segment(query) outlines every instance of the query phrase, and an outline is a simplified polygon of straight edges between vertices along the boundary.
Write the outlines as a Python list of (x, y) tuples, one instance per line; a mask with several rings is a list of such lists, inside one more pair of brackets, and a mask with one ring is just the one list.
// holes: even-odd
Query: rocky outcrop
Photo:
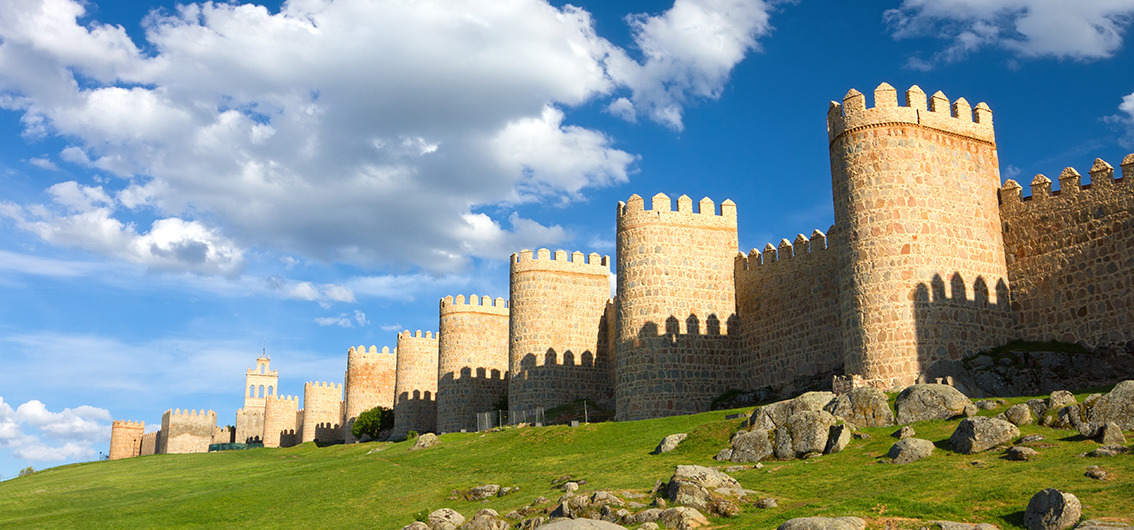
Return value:
[[(775, 440), (774, 455), (780, 459), (789, 459), (803, 456), (812, 453), (824, 454), (828, 447), (828, 441), (832, 434), (832, 428), (836, 426), (837, 420), (833, 415), (824, 411), (804, 411), (793, 415), (781, 426), (775, 431)], [(841, 429), (836, 435), (842, 436)]]
[(1119, 382), (1121, 377), (1134, 373), (1134, 341), (1121, 347), (1105, 346), (1088, 353), (1014, 351), (1006, 352), (997, 358), (981, 355), (963, 361), (969, 370), (959, 378), (973, 383), (976, 391), (972, 396), (1019, 396), (1048, 394), (1055, 390), (1067, 388), (1086, 388), (1110, 385)]
[(866, 386), (857, 388), (838, 396), (834, 400), (827, 404), (824, 410), (860, 428), (865, 427), (880, 427), (894, 424), (894, 415), (890, 408), (886, 394), (875, 388)]
[(836, 398), (832, 392), (807, 392), (793, 399), (773, 403), (760, 408), (754, 412), (749, 421), (750, 426), (772, 432), (784, 424), (792, 415), (802, 412), (823, 410)]
[(964, 454), (971, 454), (981, 452), (1000, 445), (1007, 445), (1020, 434), (1019, 429), (1014, 425), (1004, 420), (979, 416), (962, 420), (950, 438), (950, 446), (954, 451)]
[(760, 429), (755, 429), (751, 431), (741, 431), (733, 435), (730, 441), (730, 447), (723, 450), (715, 458), (720, 461), (728, 461), (740, 463), (758, 462), (773, 454), (773, 448), (767, 431)]
[(1114, 422), (1108, 422), (1098, 429), (1097, 436), (1100, 443), (1104, 445), (1124, 445), (1126, 440), (1121, 428)]
[(555, 521), (536, 527), (536, 530), (626, 530), (625, 527), (606, 521), (595, 519), (568, 519)]
[(922, 421), (942, 419), (950, 419), (965, 414), (965, 407), (972, 404), (969, 398), (951, 386), (939, 384), (919, 384), (909, 386), (898, 395), (895, 404), (898, 424), (907, 424)]
[(509, 522), (499, 518), (499, 514), (495, 510), (489, 509), (482, 509), (477, 512), (472, 519), (461, 526), (461, 530), (508, 530), (511, 526)]
[(781, 524), (777, 530), (865, 530), (866, 525), (864, 521), (857, 517), (806, 517), (791, 519)]
[(1091, 423), (1100, 425), (1110, 422), (1117, 424), (1122, 430), (1134, 430), (1134, 380), (1127, 380), (1119, 383), (1108, 393), (1093, 402), (1086, 416)]
[(465, 496), (468, 501), (477, 501), (489, 498), (497, 495), (501, 489), (499, 485), (493, 484), (488, 484), (475, 487), (469, 490)]
[(661, 454), (669, 452), (676, 448), (680, 442), (687, 438), (688, 434), (686, 433), (679, 433), (665, 436), (654, 451), (653, 454)]
[(465, 523), (466, 520), (460, 513), (448, 508), (443, 508), (430, 513), (427, 519), (427, 524), (431, 530), (455, 530)]
[(666, 490), (666, 498), (674, 503), (693, 507), (703, 511), (709, 511), (715, 498), (713, 494), (741, 496), (749, 492), (730, 476), (714, 469), (695, 465), (681, 465), (676, 468), (674, 475), (670, 478)]
[(1066, 493), (1056, 489), (1049, 488), (1041, 491), (1031, 498), (1024, 515), (1024, 526), (1030, 530), (1064, 530), (1072, 527), (1081, 518), (1081, 506), (1077, 497), (1070, 493)]
[(1026, 404), (1016, 404), (1006, 410), (1003, 414), (1006, 420), (1017, 426), (1028, 425), (1033, 423), (1031, 411), (1030, 407)]
[(914, 438), (906, 438), (899, 441), (892, 446), (887, 455), (892, 460), (894, 464), (906, 464), (920, 460), (929, 457), (935, 448), (935, 445), (929, 440)]
[(440, 441), (434, 433), (426, 433), (419, 436), (416, 440), (414, 444), (409, 450), (417, 450), (434, 446)]

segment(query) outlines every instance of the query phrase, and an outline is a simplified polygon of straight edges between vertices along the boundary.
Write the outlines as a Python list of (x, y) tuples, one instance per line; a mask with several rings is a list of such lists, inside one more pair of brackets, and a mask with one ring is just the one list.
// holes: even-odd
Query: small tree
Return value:
[(24, 477), (32, 475), (35, 471), (33, 467), (29, 466), (19, 471), (18, 476), (19, 477)]
[(355, 421), (351, 429), (351, 433), (356, 439), (360, 439), (365, 435), (374, 440), (381, 431), (392, 429), (394, 422), (394, 415), (392, 410), (384, 407), (378, 406), (361, 413)]

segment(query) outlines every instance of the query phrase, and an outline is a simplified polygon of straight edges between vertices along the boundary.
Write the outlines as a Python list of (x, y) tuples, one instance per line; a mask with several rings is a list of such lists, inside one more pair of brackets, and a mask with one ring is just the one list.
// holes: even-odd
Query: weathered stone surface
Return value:
[(665, 436), (654, 451), (653, 454), (660, 454), (672, 451), (682, 441), (687, 438), (688, 434), (686, 433), (679, 433)]
[(950, 521), (929, 521), (928, 526), (929, 530), (999, 530), (996, 526), (985, 523), (976, 524)]
[(912, 427), (908, 426), (903, 426), (890, 435), (893, 437), (900, 439), (904, 439), (912, 437), (916, 435), (915, 431)]
[(1083, 476), (1097, 480), (1107, 480), (1108, 476), (1107, 472), (1098, 466), (1089, 466)]
[(469, 490), (466, 496), (467, 499), (471, 501), (477, 501), (496, 496), (501, 489), (499, 485), (493, 484), (488, 484), (475, 487)]
[(562, 487), (565, 492), (570, 493), (579, 490), (579, 483), (572, 481), (564, 483)]
[(1090, 407), (1088, 417), (1090, 422), (1101, 425), (1111, 421), (1124, 430), (1134, 430), (1134, 380), (1128, 380), (1119, 383), (1107, 394), (1094, 401)]
[(1027, 435), (1020, 438), (1017, 443), (1024, 444), (1038, 442), (1046, 439), (1046, 437), (1040, 434), (1030, 434), (1032, 435)]
[(1066, 493), (1056, 489), (1049, 488), (1043, 490), (1031, 498), (1024, 515), (1024, 526), (1030, 530), (1063, 530), (1071, 527), (1081, 518), (1081, 506), (1077, 497), (1070, 493)]
[(825, 407), (826, 411), (859, 427), (880, 427), (894, 424), (894, 415), (889, 406), (887, 396), (882, 391), (872, 387), (867, 386), (857, 388), (838, 396)]
[(550, 522), (537, 527), (537, 530), (626, 530), (625, 527), (606, 521), (595, 519), (589, 519), (582, 518), (578, 519), (569, 519)]
[(1099, 442), (1104, 445), (1124, 445), (1126, 440), (1119, 425), (1114, 422), (1108, 422), (1101, 426), (1097, 431)]
[(635, 515), (635, 519), (636, 523), (641, 524), (656, 521), (659, 519), (663, 510), (658, 508), (650, 508)]
[(935, 446), (931, 441), (917, 438), (905, 438), (894, 444), (888, 452), (887, 456), (892, 459), (894, 464), (905, 464), (926, 458), (930, 456), (935, 448)]
[(1071, 392), (1064, 390), (1059, 390), (1052, 392), (1046, 403), (1048, 410), (1058, 410), (1072, 404), (1076, 404), (1076, 400), (1074, 396)]
[(1081, 521), (1075, 528), (1075, 530), (1134, 530), (1134, 525), (1130, 525), (1125, 523), (1110, 521), (1087, 520), (1085, 521)]
[(429, 526), (424, 523), (420, 521), (415, 521), (407, 525), (402, 528), (402, 530), (429, 530)]
[(846, 424), (834, 425), (830, 427), (829, 432), (827, 445), (824, 451), (825, 454), (832, 454), (840, 452), (845, 448), (851, 439), (852, 432), (850, 426)]
[(784, 459), (799, 457), (812, 452), (821, 453), (826, 449), (831, 426), (836, 423), (835, 417), (824, 411), (804, 411), (793, 415), (780, 427), (776, 431), (775, 454), (777, 458)]
[(1040, 419), (1044, 417), (1047, 410), (1047, 405), (1044, 399), (1032, 399), (1026, 402), (1027, 407), (1028, 406), (1032, 416), (1038, 424), (1042, 421)]
[(717, 498), (712, 500), (709, 507), (709, 513), (715, 516), (722, 517), (733, 517), (740, 514), (741, 510), (738, 504), (730, 499), (721, 498)]
[(608, 491), (598, 491), (591, 495), (590, 504), (594, 507), (598, 507), (607, 505), (618, 506), (622, 506), (626, 503)]
[(464, 524), (466, 520), (460, 513), (448, 508), (441, 508), (429, 514), (427, 521), (430, 530), (454, 530)]
[(972, 417), (978, 414), (980, 409), (974, 404), (970, 403), (965, 405), (963, 411), (963, 415), (967, 417)]
[(791, 416), (800, 412), (824, 410), (835, 398), (834, 394), (829, 392), (807, 392), (793, 399), (773, 403), (757, 409), (753, 414), (749, 422), (754, 427), (772, 432), (786, 423)]
[(689, 507), (681, 506), (667, 509), (662, 512), (660, 519), (665, 525), (667, 529), (680, 530), (688, 530), (708, 525), (709, 521), (699, 510)]
[(778, 507), (777, 501), (773, 498), (762, 498), (755, 504), (757, 508), (765, 509)]
[(1008, 449), (1005, 455), (1008, 460), (1021, 461), (1027, 461), (1037, 459), (1040, 453), (1028, 447), (1020, 446), (1013, 446)]
[(475, 514), (472, 519), (461, 526), (461, 530), (507, 530), (510, 526), (509, 522), (499, 519), (498, 513), (490, 509), (482, 509)]
[(547, 517), (542, 516), (539, 516), (527, 519), (526, 519), (520, 523), (519, 528), (521, 530), (534, 530), (544, 524), (548, 520)]
[(666, 497), (674, 503), (694, 507), (700, 510), (708, 510), (713, 498), (710, 492), (723, 489), (740, 493), (744, 491), (738, 482), (728, 475), (717, 470), (695, 465), (679, 465), (667, 485)]
[(642, 524), (639, 528), (639, 530), (659, 530), (659, 525), (655, 522), (649, 522)]
[(895, 404), (897, 412), (897, 424), (903, 424), (938, 419), (948, 419), (964, 414), (965, 406), (971, 404), (969, 398), (954, 388), (947, 385), (935, 384), (918, 384), (909, 386), (898, 395)]
[(729, 455), (726, 459), (736, 463), (757, 462), (773, 454), (773, 448), (767, 431), (760, 429), (755, 429), (751, 431), (742, 431), (734, 434), (730, 442)]
[(1086, 456), (1093, 457), (1112, 457), (1128, 453), (1130, 449), (1122, 445), (1105, 445), (1099, 447), (1088, 453), (1086, 453)]
[(1014, 425), (1006, 421), (987, 417), (975, 417), (963, 419), (950, 438), (950, 446), (954, 451), (964, 454), (971, 454), (985, 451), (994, 447), (1008, 444), (1020, 434), (1019, 429)]
[(865, 530), (866, 525), (864, 521), (857, 517), (805, 517), (791, 519), (781, 524), (777, 530)]
[(1017, 404), (1008, 408), (1004, 413), (1005, 418), (1010, 422), (1017, 426), (1028, 425), (1032, 423), (1031, 409), (1025, 404)]
[(439, 442), (439, 438), (434, 433), (426, 433), (419, 436), (416, 440), (414, 444), (409, 450), (417, 450), (434, 446)]
[(718, 452), (718, 454), (713, 458), (718, 461), (727, 461), (731, 460), (732, 456), (732, 448), (725, 448)]

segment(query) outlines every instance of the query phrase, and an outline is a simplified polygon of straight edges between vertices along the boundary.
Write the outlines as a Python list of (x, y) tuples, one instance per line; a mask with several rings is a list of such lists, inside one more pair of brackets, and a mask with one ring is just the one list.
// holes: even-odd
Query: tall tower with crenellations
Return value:
[(368, 351), (363, 345), (348, 348), (347, 368), (344, 379), (344, 390), (345, 394), (343, 406), (344, 412), (342, 437), (348, 444), (356, 441), (351, 431), (355, 421), (361, 413), (378, 406), (393, 409), (395, 379), (396, 375), (396, 354), (390, 352), (389, 347), (383, 347), (380, 353), (373, 344)]
[(258, 442), (263, 439), (264, 425), (265, 401), (267, 397), (275, 394), (278, 387), (278, 371), (270, 369), (270, 358), (264, 353), (257, 358), (257, 365), (255, 369), (248, 369), (246, 375), (244, 407), (237, 411), (236, 439), (238, 443)]
[(1008, 279), (997, 197), (1000, 181), (991, 109), (981, 102), (974, 109), (963, 97), (951, 103), (940, 91), (929, 97), (916, 85), (906, 92), (904, 106), (899, 106), (895, 89), (884, 82), (874, 92), (874, 106), (868, 109), (865, 96), (852, 88), (840, 103), (831, 102), (828, 119), (835, 224), (846, 244), (840, 249), (840, 308), (844, 321), (845, 372), (861, 375), (869, 384), (886, 387), (912, 384), (934, 362), (959, 360), (965, 355), (1004, 343), (1011, 336), (1015, 321), (1007, 305)]
[(631, 420), (707, 411), (712, 399), (727, 389), (744, 387), (743, 361), (736, 352), (736, 305), (733, 276), (734, 259), (738, 252), (736, 205), (730, 199), (721, 203), (719, 214), (713, 201), (705, 197), (696, 207), (688, 195), (679, 197), (675, 211), (670, 197), (660, 193), (652, 198), (651, 210), (645, 208), (644, 200), (636, 194), (617, 206), (617, 324), (616, 347), (617, 369), (616, 396), (618, 420)]
[(463, 295), (440, 299), (438, 345), (437, 417), (437, 430), (443, 432), (474, 431), (477, 426), (474, 414), (489, 411), (508, 391), (508, 345), (509, 311), (507, 302), (502, 298), (479, 297), (475, 294), (470, 296), (467, 303)]
[(141, 452), (141, 446), (145, 428), (145, 421), (134, 421), (114, 420), (112, 424), (111, 440), (108, 458), (114, 460), (139, 456)]
[(531, 411), (537, 407), (547, 409), (579, 399), (589, 399), (607, 409), (613, 409), (613, 385), (611, 367), (614, 361), (609, 342), (608, 320), (604, 318), (610, 295), (610, 258), (593, 253), (586, 257), (581, 253), (541, 249), (534, 253), (524, 250), (511, 256), (510, 282), (511, 316), (509, 335), (509, 410), (514, 411)]
[(343, 393), (342, 384), (323, 382), (306, 382), (304, 390), (304, 401), (302, 435), (301, 442), (317, 441), (322, 442), (331, 442), (342, 441)]
[(438, 365), (438, 340), (431, 331), (424, 334), (418, 329), (415, 334), (407, 330), (397, 334), (397, 350), (394, 416), (395, 423), (391, 437), (395, 439), (405, 437), (410, 430), (420, 433), (436, 431)]

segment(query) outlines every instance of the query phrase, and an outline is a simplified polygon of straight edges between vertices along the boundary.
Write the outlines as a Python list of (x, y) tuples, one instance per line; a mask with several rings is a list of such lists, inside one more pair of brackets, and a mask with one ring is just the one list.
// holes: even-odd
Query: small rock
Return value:
[(1097, 448), (1090, 452), (1086, 453), (1086, 456), (1093, 457), (1114, 457), (1129, 452), (1129, 448), (1121, 445), (1105, 445)]
[(598, 491), (591, 495), (590, 504), (595, 507), (608, 505), (619, 506), (623, 506), (624, 502), (612, 494), (606, 491)]
[(1031, 409), (1025, 404), (1018, 404), (1010, 407), (1004, 412), (1005, 418), (1010, 422), (1017, 426), (1028, 425), (1032, 423)]
[(1046, 439), (1046, 437), (1040, 434), (1030, 434), (1032, 435), (1027, 435), (1020, 438), (1017, 443), (1022, 444), (1033, 443), (1041, 441)]
[(534, 530), (539, 527), (543, 525), (547, 520), (547, 518), (542, 516), (530, 518), (521, 522), (519, 526), (520, 530)]
[(1125, 523), (1110, 521), (1087, 520), (1079, 523), (1075, 528), (1075, 530), (1134, 530), (1134, 525), (1130, 525)]
[(915, 431), (912, 427), (908, 426), (903, 426), (899, 429), (891, 434), (892, 437), (900, 439), (904, 439), (912, 437), (916, 435)]
[(920, 460), (929, 457), (932, 453), (935, 447), (931, 441), (917, 438), (906, 438), (899, 441), (892, 446), (888, 453), (888, 457), (892, 459), (894, 464), (905, 464)]
[(417, 450), (434, 446), (440, 441), (434, 433), (426, 433), (419, 436), (412, 447), (408, 450)]
[(1108, 477), (1108, 473), (1104, 470), (1098, 466), (1089, 466), (1084, 474), (1086, 477), (1091, 478), (1097, 480), (1106, 480)]
[(476, 513), (473, 518), (460, 527), (463, 530), (507, 530), (510, 526), (509, 522), (498, 519), (498, 513), (490, 509), (482, 509)]
[(687, 438), (688, 434), (686, 433), (679, 433), (665, 436), (654, 451), (653, 454), (662, 454), (671, 451), (677, 447), (680, 442)]
[(1101, 444), (1106, 445), (1124, 445), (1126, 440), (1119, 426), (1113, 422), (1106, 422), (1098, 431), (1098, 437)]
[(733, 501), (728, 499), (718, 498), (710, 502), (709, 513), (715, 516), (722, 517), (733, 517), (739, 515), (741, 511), (740, 507)]
[(402, 528), (402, 530), (429, 530), (429, 526), (424, 523), (420, 521), (415, 521), (407, 525)]
[(718, 454), (713, 458), (718, 461), (727, 461), (731, 459), (732, 453), (732, 448), (725, 448), (718, 452)]
[(822, 517), (806, 517), (791, 519), (780, 525), (777, 530), (864, 530), (866, 526), (864, 521), (857, 517), (838, 517), (834, 518)]
[(973, 417), (977, 415), (980, 409), (975, 405), (970, 403), (964, 406), (963, 412), (966, 417)]
[(873, 438), (870, 434), (866, 433), (858, 432), (856, 432), (852, 434), (853, 439), (864, 440), (869, 440)]
[(847, 445), (851, 438), (851, 425), (843, 424), (841, 425), (834, 425), (830, 427), (827, 445), (824, 451), (825, 454), (834, 454), (842, 451)]
[(985, 417), (973, 417), (962, 420), (950, 438), (950, 446), (954, 451), (964, 454), (971, 454), (981, 452), (1000, 445), (1005, 445), (1009, 443), (1020, 434), (1019, 429), (1014, 425), (1006, 421)]
[(1008, 460), (1021, 461), (1028, 461), (1036, 459), (1039, 455), (1038, 452), (1031, 448), (1022, 446), (1013, 446), (1006, 451), (1006, 457)]
[(647, 495), (639, 493), (634, 493), (627, 491), (620, 492), (623, 497), (630, 499), (640, 499), (646, 497)]
[(990, 400), (981, 400), (974, 403), (981, 409), (984, 410), (994, 410), (1000, 406), (996, 401)]
[(469, 501), (479, 501), (497, 495), (501, 489), (499, 485), (493, 484), (488, 484), (475, 487), (469, 490), (466, 497)]
[(1070, 493), (1066, 493), (1056, 489), (1049, 488), (1043, 490), (1031, 498), (1024, 515), (1024, 526), (1030, 530), (1064, 530), (1073, 526), (1081, 516), (1081, 506), (1077, 497)]
[(748, 467), (746, 466), (741, 466), (737, 465), (739, 466), (728, 466), (723, 469), (723, 471), (731, 473), (733, 472), (737, 472), (742, 471), (748, 469)]
[(562, 487), (565, 492), (570, 493), (577, 491), (579, 488), (579, 484), (576, 482), (565, 482)]
[(658, 530), (659, 526), (654, 522), (649, 522), (642, 524), (639, 528), (639, 530)]
[(520, 490), (519, 485), (514, 487), (505, 487), (501, 488), (497, 494), (498, 497), (503, 497), (510, 494), (514, 493)]
[(536, 505), (550, 502), (550, 499), (547, 498), (543, 496), (540, 496), (531, 503), (530, 506), (534, 506)]
[(541, 530), (626, 530), (625, 527), (606, 521), (595, 519), (580, 518), (578, 519), (568, 519), (555, 521), (544, 524), (537, 528)]
[(681, 506), (667, 509), (663, 511), (660, 518), (664, 523), (668, 529), (681, 530), (689, 530), (703, 526), (707, 526), (709, 522), (705, 516), (698, 510), (690, 507)]
[(427, 524), (431, 530), (453, 530), (464, 524), (466, 520), (462, 515), (454, 510), (446, 508), (441, 508), (429, 514)]
[(667, 501), (663, 498), (659, 497), (655, 498), (651, 505), (652, 506), (659, 509), (663, 509), (667, 508)]
[(763, 509), (773, 508), (778, 507), (778, 504), (774, 498), (768, 498), (761, 499), (754, 505), (757, 507)]
[(658, 508), (650, 508), (635, 515), (635, 522), (641, 524), (655, 521), (659, 519), (663, 510)]
[(646, 505), (642, 503), (634, 501), (627, 501), (626, 506), (632, 509), (638, 509), (646, 507)]
[(513, 510), (504, 515), (504, 518), (518, 520), (522, 518), (522, 515), (517, 511)]

